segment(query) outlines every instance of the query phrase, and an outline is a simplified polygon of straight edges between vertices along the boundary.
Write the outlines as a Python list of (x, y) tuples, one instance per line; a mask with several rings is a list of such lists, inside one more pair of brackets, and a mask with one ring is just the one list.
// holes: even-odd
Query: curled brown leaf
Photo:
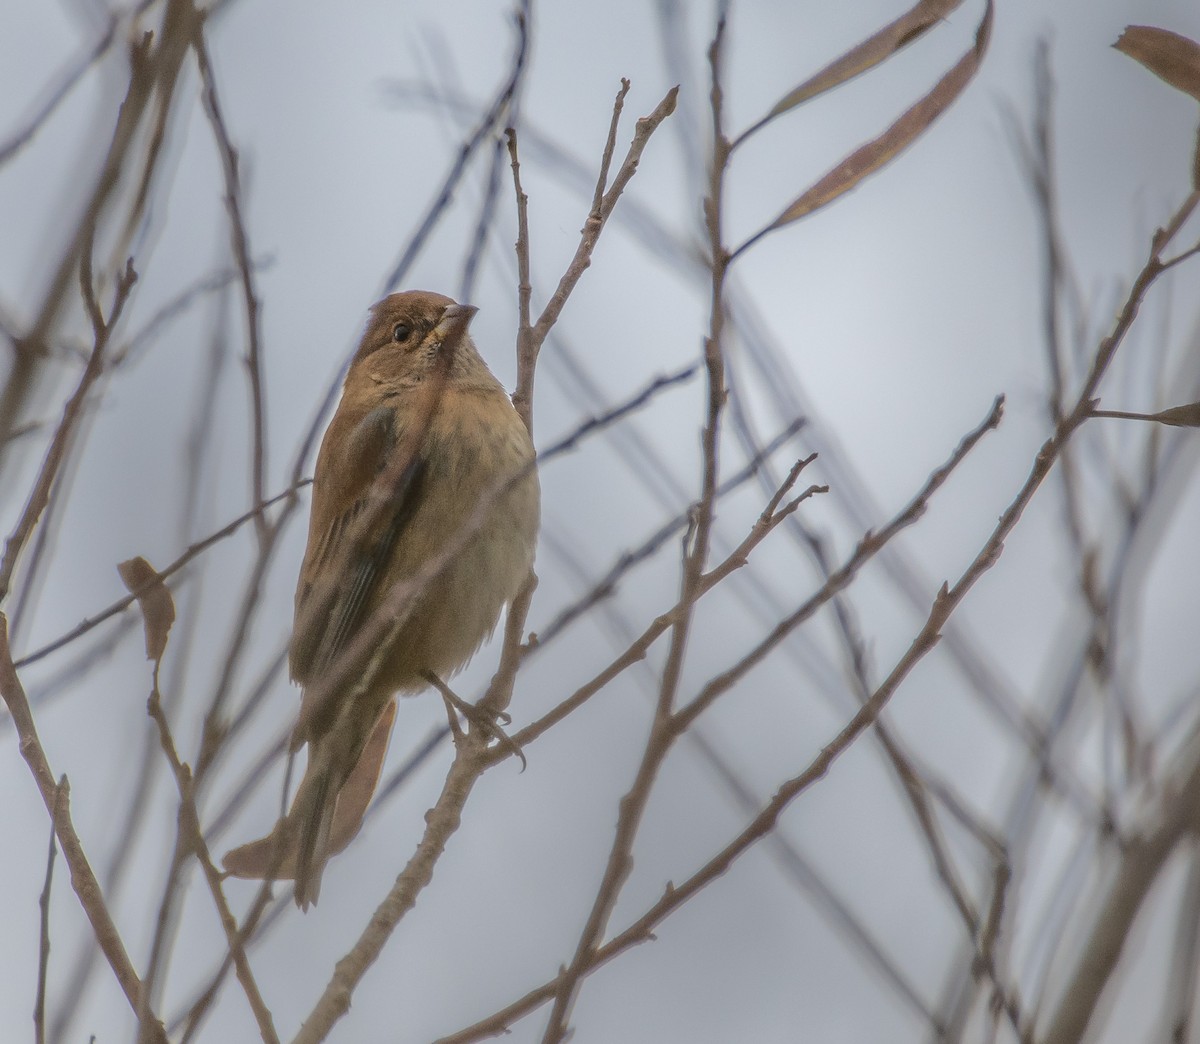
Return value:
[(164, 653), (170, 630), (175, 620), (175, 608), (172, 596), (159, 574), (144, 557), (139, 556), (118, 564), (117, 569), (128, 591), (137, 599), (143, 615), (147, 659), (158, 662)]
[(784, 96), (761, 121), (744, 134), (743, 139), (777, 116), (875, 67), (918, 37), (961, 5), (962, 0), (921, 0), (899, 17), (844, 53)]
[(1200, 101), (1200, 44), (1182, 35), (1158, 27), (1132, 25), (1127, 27), (1113, 46), (1142, 65), (1151, 72), (1173, 87)]
[(979, 69), (988, 45), (993, 21), (993, 3), (988, 0), (973, 46), (939, 81), (934, 88), (904, 113), (880, 136), (856, 150), (795, 200), (773, 221), (740, 246), (734, 254), (743, 252), (764, 235), (793, 222), (823, 207), (854, 187), (869, 175), (884, 166), (914, 141), (956, 100)]

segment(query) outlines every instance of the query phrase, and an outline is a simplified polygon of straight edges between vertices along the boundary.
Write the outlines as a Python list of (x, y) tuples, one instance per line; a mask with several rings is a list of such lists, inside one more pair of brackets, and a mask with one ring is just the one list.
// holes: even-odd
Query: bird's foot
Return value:
[(422, 676), (441, 694), (446, 708), (450, 727), (456, 747), (466, 738), (458, 719), (458, 713), (467, 720), (471, 726), (515, 755), (521, 762), (522, 772), (528, 765), (521, 747), (504, 731), (503, 726), (511, 725), (511, 716), (504, 711), (496, 715), (461, 698), (443, 681), (431, 671), (425, 671)]

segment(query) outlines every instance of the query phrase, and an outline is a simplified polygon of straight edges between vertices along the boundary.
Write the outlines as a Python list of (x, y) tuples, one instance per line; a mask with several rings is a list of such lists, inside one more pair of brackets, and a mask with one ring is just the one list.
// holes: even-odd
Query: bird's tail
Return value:
[(231, 850), (223, 859), (224, 868), (231, 876), (254, 879), (295, 879), (295, 902), (304, 909), (318, 900), (323, 869), (328, 860), (346, 847), (359, 831), (379, 779), (395, 717), (396, 703), (394, 698), (387, 703), (353, 764), (353, 770), (341, 782), (335, 749), (327, 736), (309, 743), (307, 767), (289, 811), (268, 836)]
[(338, 802), (338, 788), (334, 786), (329, 767), (318, 767), (311, 775), (306, 771), (306, 781), (310, 783), (311, 792), (300, 816), (298, 841), (296, 850), (294, 898), (298, 906), (304, 910), (318, 899), (325, 864), (331, 855), (330, 843)]

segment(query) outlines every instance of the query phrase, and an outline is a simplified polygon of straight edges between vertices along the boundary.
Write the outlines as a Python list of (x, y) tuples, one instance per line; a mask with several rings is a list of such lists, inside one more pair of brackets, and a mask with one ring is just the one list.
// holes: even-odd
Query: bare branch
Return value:
[[(56, 833), (71, 874), (72, 886), (91, 924), (98, 944), (105, 955), (133, 1011), (140, 1012), (142, 984), (132, 964), (72, 822), (70, 812), (69, 787), (65, 782), (60, 790), (40, 742), (25, 692), (13, 663), (8, 642), (8, 621), (4, 614), (0, 612), (0, 693), (12, 716), (20, 742), (20, 750), (30, 769), (48, 812), (57, 825)], [(166, 1042), (165, 1031), (160, 1023), (150, 1013), (141, 1023), (141, 1030), (153, 1041)]]
[(274, 1026), (272, 1015), (262, 997), (245, 953), (244, 938), (223, 892), (221, 872), (216, 868), (201, 830), (195, 801), (194, 784), (190, 769), (179, 757), (163, 707), (157, 679), (158, 667), (156, 662), (153, 687), (148, 703), (148, 712), (158, 728), (161, 746), (176, 781), (180, 801), (178, 814), (180, 835), (197, 859), (213, 900), (229, 945), (229, 950), (238, 978), (257, 1023), (264, 1044), (278, 1044), (279, 1038)]
[[(198, 18), (194, 24), (191, 44), (195, 53), (203, 87), (204, 104), (218, 149), (225, 183), (225, 202), (230, 224), (230, 238), (242, 289), (247, 329), (247, 352), (245, 360), (250, 391), (253, 439), (251, 453), (253, 504), (258, 505), (264, 502), (267, 461), (265, 402), (262, 373), (260, 304), (254, 281), (253, 269), (241, 200), (242, 194), (238, 154), (232, 144), (222, 112), (204, 34), (203, 22)], [(254, 520), (261, 546), (267, 539), (266, 517), (259, 513)]]
[(1104, 989), (1121, 956), (1134, 919), (1171, 853), (1196, 828), (1196, 809), (1200, 807), (1200, 748), (1194, 731), (1188, 749), (1180, 756), (1180, 764), (1161, 790), (1161, 798), (1148, 820), (1148, 826), (1123, 850), (1115, 878), (1094, 918), (1089, 938), (1079, 949), (1079, 957), (1061, 995), (1057, 1008), (1050, 1014), (1044, 1035), (1039, 1038), (1046, 1044), (1074, 1044), (1083, 1038)]
[[(205, 551), (233, 534), (243, 525), (279, 502), (296, 496), (298, 491), (311, 483), (311, 479), (303, 479), (298, 483), (269, 499), (259, 506), (242, 514), (225, 526), (187, 548), (182, 554), (159, 572), (159, 577), (166, 578), (177, 572)], [(143, 592), (139, 589), (116, 601), (96, 614), (85, 619), (69, 632), (18, 660), (15, 666), (22, 667), (37, 661), (71, 643), (105, 621), (129, 608)]]
[(74, 393), (64, 406), (63, 415), (53, 437), (21, 517), (5, 545), (3, 557), (0, 561), (0, 603), (7, 596), (18, 559), (49, 500), (51, 488), (63, 462), (71, 434), (80, 416), (88, 393), (102, 371), (102, 359), (113, 329), (118, 321), (137, 277), (131, 261), (118, 284), (108, 319), (104, 319), (90, 291), (90, 256), (82, 269), (84, 283), (95, 330), (95, 341), (86, 366)]
[(33, 1018), (35, 1031), (35, 1044), (45, 1044), (45, 1010), (46, 988), (50, 949), (50, 908), (53, 872), (57, 850), (56, 834), (61, 807), (61, 800), (67, 786), (65, 774), (59, 780), (52, 814), (45, 876), (43, 890), (39, 899), (40, 919), (38, 974)]
[(14, 133), (0, 147), (0, 166), (11, 159), (30, 142), (47, 122), (61, 103), (86, 74), (110, 48), (114, 40), (120, 19), (116, 14), (110, 14), (105, 29), (92, 46), (60, 80), (58, 84), (48, 95), (43, 103), (29, 119), (24, 127)]

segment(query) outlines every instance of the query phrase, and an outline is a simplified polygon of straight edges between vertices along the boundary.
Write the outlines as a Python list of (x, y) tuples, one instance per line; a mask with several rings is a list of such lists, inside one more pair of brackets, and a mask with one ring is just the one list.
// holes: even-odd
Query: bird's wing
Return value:
[[(394, 504), (368, 538), (347, 549), (346, 538), (368, 502), (371, 485), (388, 460), (388, 452), (396, 443), (396, 413), (389, 407), (380, 407), (359, 418), (350, 416), (327, 433), (318, 461), (308, 545), (297, 590), (295, 621), (290, 653), (291, 675), (308, 689), (329, 668), (357, 632), (385, 573), (395, 547), (416, 510), (426, 467), (424, 456), (416, 452), (399, 481)], [(312, 735), (312, 716), (306, 693), (294, 748)]]

